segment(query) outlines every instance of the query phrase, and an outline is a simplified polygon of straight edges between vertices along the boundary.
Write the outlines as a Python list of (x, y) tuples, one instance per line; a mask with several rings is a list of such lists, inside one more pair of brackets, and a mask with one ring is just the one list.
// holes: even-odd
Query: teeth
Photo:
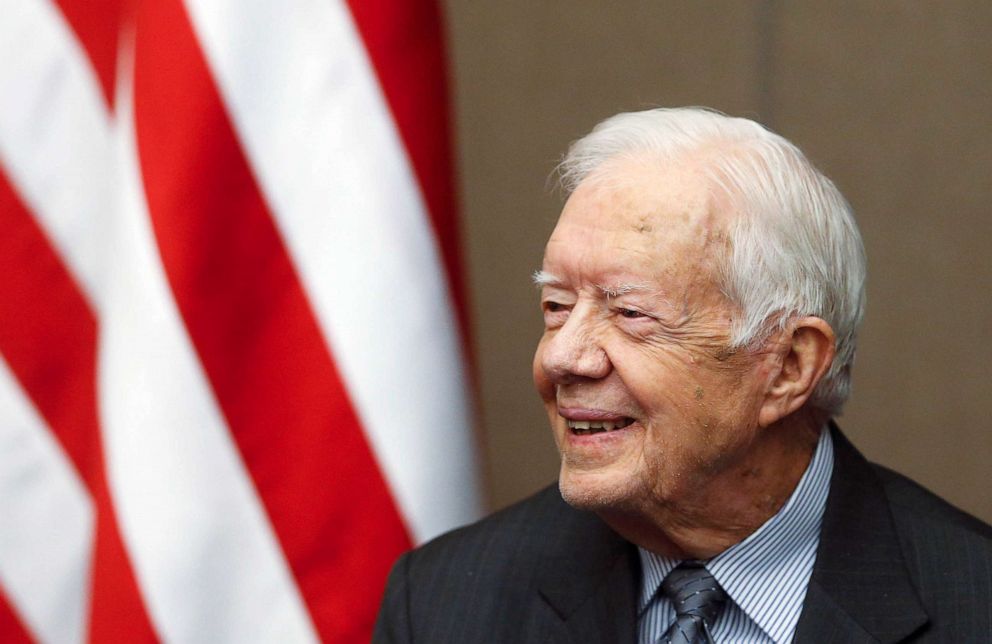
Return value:
[(625, 418), (618, 421), (591, 421), (567, 420), (567, 426), (578, 434), (589, 434), (601, 432), (606, 432), (621, 428), (626, 427), (632, 423), (634, 419)]

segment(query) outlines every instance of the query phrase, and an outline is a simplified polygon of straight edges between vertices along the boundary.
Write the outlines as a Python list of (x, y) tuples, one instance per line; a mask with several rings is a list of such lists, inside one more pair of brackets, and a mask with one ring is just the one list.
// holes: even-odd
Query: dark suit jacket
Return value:
[[(575, 510), (564, 503), (554, 486), (531, 498), (471, 526), (452, 532), (402, 557), (392, 571), (373, 642), (478, 643), (572, 642), (613, 644), (636, 642), (636, 607), (641, 571), (635, 549), (592, 514)], [(835, 462), (816, 561), (794, 642), (992, 642), (992, 528), (954, 508), (906, 478), (869, 462), (834, 428)]]

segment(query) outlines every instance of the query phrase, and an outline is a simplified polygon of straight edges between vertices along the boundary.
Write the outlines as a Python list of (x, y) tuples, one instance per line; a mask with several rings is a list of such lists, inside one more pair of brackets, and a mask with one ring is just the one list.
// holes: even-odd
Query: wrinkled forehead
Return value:
[(716, 196), (711, 182), (696, 163), (665, 163), (641, 158), (609, 160), (603, 163), (579, 184), (566, 203), (546, 249), (546, 259), (553, 259), (558, 252), (611, 247), (614, 251), (661, 263), (673, 253), (685, 254), (681, 263), (704, 263), (726, 244), (729, 221), (727, 210)]

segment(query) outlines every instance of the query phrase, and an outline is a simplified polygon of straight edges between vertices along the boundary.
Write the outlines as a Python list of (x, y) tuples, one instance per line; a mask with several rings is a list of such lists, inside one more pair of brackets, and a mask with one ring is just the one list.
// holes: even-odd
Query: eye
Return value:
[(623, 317), (629, 319), (635, 319), (645, 317), (647, 316), (643, 313), (634, 309), (624, 308), (621, 307), (617, 309), (618, 314)]
[(546, 300), (541, 303), (546, 328), (553, 329), (558, 328), (564, 324), (568, 316), (570, 309), (568, 305), (552, 300)]

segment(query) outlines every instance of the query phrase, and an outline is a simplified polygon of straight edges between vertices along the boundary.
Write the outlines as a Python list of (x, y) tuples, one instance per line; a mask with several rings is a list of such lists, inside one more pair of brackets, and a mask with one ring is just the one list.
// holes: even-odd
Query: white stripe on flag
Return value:
[(416, 180), (350, 13), (342, 1), (300, 0), (289, 10), (278, 3), (187, 0), (192, 21), (264, 195), (270, 205), (386, 478), (417, 542), (478, 516), (481, 504), (475, 462), (473, 422), (467, 402), (466, 370), (439, 252)]
[(0, 0), (0, 125), (0, 161), (25, 202), (93, 304), (98, 296), (103, 250), (100, 235), (110, 217), (108, 202), (110, 123), (95, 74), (62, 14), (49, 0)]
[(89, 592), (90, 567), (94, 530), (94, 512), (91, 500), (74, 468), (21, 388), (4, 360), (0, 356), (0, 518), (0, 583), (34, 636), (45, 642), (84, 642)]
[(115, 270), (108, 274), (108, 295), (101, 326), (100, 388), (110, 479), (122, 527), (153, 622), (167, 642), (315, 642), (313, 626), (261, 504), (215, 402), (173, 300), (158, 255), (145, 202), (137, 156), (131, 83), (133, 49), (122, 55), (122, 82), (118, 92), (119, 132), (117, 155), (121, 170), (118, 183), (122, 198), (113, 232), (106, 238), (106, 252), (115, 258)]

